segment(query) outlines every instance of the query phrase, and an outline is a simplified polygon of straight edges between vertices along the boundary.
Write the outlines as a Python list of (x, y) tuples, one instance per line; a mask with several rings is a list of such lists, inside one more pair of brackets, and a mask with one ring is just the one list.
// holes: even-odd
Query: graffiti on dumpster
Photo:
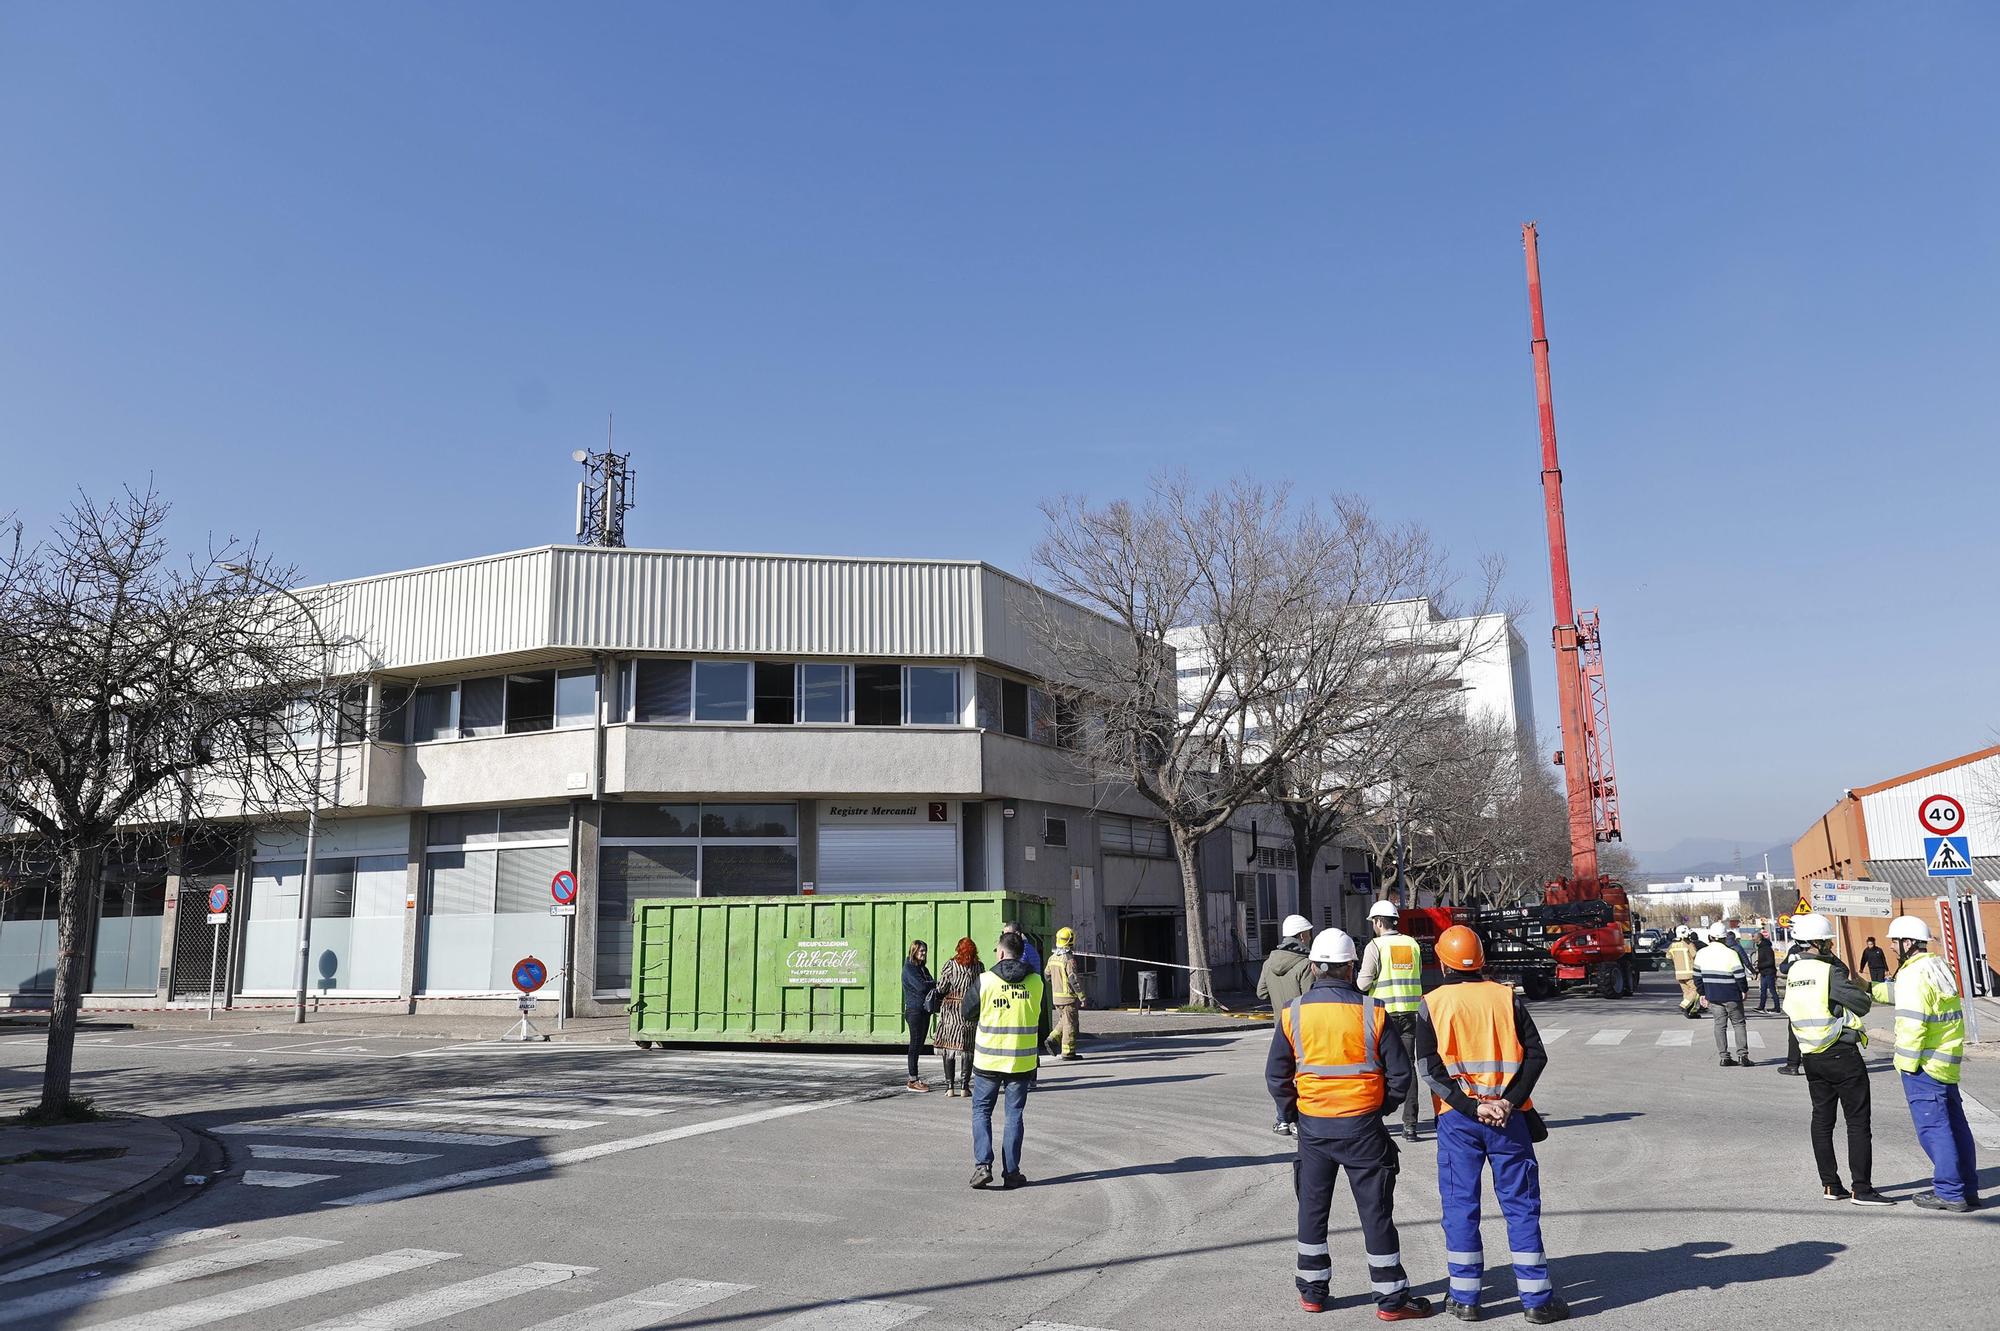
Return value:
[(843, 939), (801, 938), (786, 940), (782, 984), (786, 987), (819, 986), (860, 986), (866, 983), (867, 964), (862, 946)]

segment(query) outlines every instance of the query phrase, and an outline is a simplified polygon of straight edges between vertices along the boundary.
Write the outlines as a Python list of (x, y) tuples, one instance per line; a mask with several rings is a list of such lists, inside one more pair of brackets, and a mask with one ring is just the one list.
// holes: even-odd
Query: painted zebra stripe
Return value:
[(677, 1279), (539, 1323), (526, 1331), (643, 1331), (667, 1320), (751, 1290), (752, 1286), (690, 1279)]
[(871, 1301), (855, 1301), (830, 1304), (810, 1309), (769, 1325), (763, 1331), (884, 1331), (921, 1316), (930, 1310), (926, 1307), (912, 1304)]
[(274, 1188), (293, 1188), (327, 1180), (338, 1176), (331, 1174), (321, 1174), (276, 1170), (248, 1169), (242, 1174), (241, 1180), (246, 1186)]
[(433, 1323), (594, 1272), (594, 1267), (535, 1262), (481, 1276), (313, 1324), (305, 1331), (400, 1331)]
[(1656, 1043), (1658, 1047), (1691, 1047), (1693, 1035), (1692, 1030), (1676, 1031), (1662, 1031), (1658, 1037)]
[(0, 1324), (33, 1320), (45, 1326), (54, 1315), (106, 1300), (231, 1271), (337, 1245), (337, 1240), (288, 1237), (248, 1244), (227, 1251), (187, 1259), (79, 1286), (72, 1285), (0, 1303)]
[(211, 1133), (227, 1135), (294, 1136), (316, 1137), (331, 1140), (392, 1141), (442, 1145), (503, 1146), (517, 1144), (530, 1139), (521, 1136), (404, 1130), (321, 1127), (295, 1123), (252, 1123), (221, 1125), (208, 1129)]
[(182, 1304), (151, 1310), (94, 1326), (94, 1331), (181, 1331), (291, 1303), (456, 1258), (457, 1254), (418, 1249), (402, 1249), (232, 1290)]
[(253, 1157), (260, 1159), (398, 1165), (414, 1163), (440, 1158), (437, 1154), (303, 1147), (257, 1143), (250, 1146)]
[(337, 1120), (385, 1120), (394, 1122), (487, 1124), (498, 1127), (539, 1131), (571, 1131), (602, 1126), (602, 1120), (567, 1118), (527, 1118), (475, 1111), (461, 1113), (430, 1110), (416, 1111), (398, 1108), (321, 1111), (299, 1114), (299, 1118), (321, 1118)]
[(30, 1280), (40, 1276), (83, 1266), (89, 1266), (231, 1236), (233, 1232), (226, 1228), (209, 1228), (161, 1230), (82, 1248), (0, 1275), (0, 1284)]
[(454, 1106), (468, 1110), (490, 1109), (524, 1114), (561, 1113), (577, 1114), (588, 1113), (625, 1117), (653, 1117), (672, 1112), (670, 1108), (662, 1106), (639, 1106), (592, 1103), (577, 1099), (468, 1099), (452, 1097), (438, 1097), (387, 1102), (394, 1105), (425, 1106)]
[(1585, 1043), (1591, 1046), (1614, 1046), (1623, 1042), (1631, 1033), (1629, 1029), (1620, 1029), (1615, 1028), (1597, 1031)]
[(1545, 1045), (1553, 1043), (1570, 1033), (1568, 1028), (1555, 1028), (1539, 1032)]

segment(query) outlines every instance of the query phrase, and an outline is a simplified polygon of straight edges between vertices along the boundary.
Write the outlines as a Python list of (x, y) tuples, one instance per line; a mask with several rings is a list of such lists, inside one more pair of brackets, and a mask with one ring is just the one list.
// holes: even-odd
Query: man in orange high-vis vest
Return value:
[(1410, 1060), (1382, 1005), (1354, 987), (1357, 953), (1351, 937), (1332, 928), (1319, 933), (1308, 953), (1315, 978), (1305, 993), (1279, 1009), (1267, 1065), (1267, 1083), (1281, 1119), (1295, 1119), (1298, 1150), (1294, 1168), (1298, 1206), (1295, 1284), (1302, 1308), (1319, 1313), (1328, 1301), (1332, 1269), (1327, 1230), (1337, 1174), (1345, 1167), (1366, 1246), (1369, 1286), (1376, 1299), (1378, 1319), (1389, 1321), (1428, 1317), (1434, 1309), (1427, 1299), (1411, 1295), (1392, 1211), (1398, 1151), (1382, 1121), (1414, 1089)]
[(1490, 1164), (1495, 1196), (1506, 1222), (1511, 1260), (1526, 1320), (1534, 1325), (1563, 1321), (1570, 1315), (1567, 1304), (1555, 1295), (1543, 1246), (1538, 1166), (1530, 1133), (1531, 1091), (1547, 1062), (1546, 1052), (1523, 1003), (1510, 985), (1485, 980), (1482, 940), (1462, 924), (1443, 931), (1435, 947), (1445, 982), (1425, 996), (1417, 1018), (1417, 1068), (1432, 1093), (1437, 1119), (1438, 1170), (1449, 1287), (1446, 1310), (1462, 1320), (1478, 1320), (1484, 1268), (1480, 1221), (1482, 1171)]

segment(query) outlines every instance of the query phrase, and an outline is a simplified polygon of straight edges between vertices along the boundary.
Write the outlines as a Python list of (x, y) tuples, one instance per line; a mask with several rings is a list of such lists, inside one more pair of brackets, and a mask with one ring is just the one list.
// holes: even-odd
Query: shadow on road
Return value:
[(1144, 1162), (1116, 1168), (1078, 1172), (1035, 1180), (1039, 1186), (1099, 1181), (1142, 1176), (1182, 1174), (1291, 1163), (1297, 1153), (1289, 1151), (1266, 1155), (1190, 1156), (1163, 1162)]
[(1551, 1129), (1587, 1127), (1637, 1119), (1645, 1116), (1644, 1111), (1615, 1111), (1564, 1118), (1545, 1118), (1546, 1124)]
[[(1552, 1265), (1557, 1287), (1578, 1314), (1590, 1314), (1631, 1307), (1660, 1297), (1703, 1289), (1720, 1289), (1807, 1276), (1826, 1268), (1847, 1245), (1823, 1240), (1800, 1240), (1763, 1252), (1729, 1252), (1731, 1245), (1721, 1241), (1695, 1241), (1664, 1249), (1606, 1251), (1554, 1258)], [(1504, 1270), (1497, 1274), (1503, 1287), (1511, 1278)]]
[(1066, 1079), (1040, 1082), (1036, 1089), (1036, 1094), (1046, 1094), (1050, 1092), (1116, 1085), (1122, 1087), (1188, 1082), (1213, 1078), (1224, 1074), (1216, 1073), (1198, 1073), (1167, 1076), (1128, 1078), (1117, 1077)]

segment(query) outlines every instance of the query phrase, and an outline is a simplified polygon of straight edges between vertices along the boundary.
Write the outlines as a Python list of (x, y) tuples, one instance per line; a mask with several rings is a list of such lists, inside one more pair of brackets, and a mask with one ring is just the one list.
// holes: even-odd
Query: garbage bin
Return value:
[(1142, 1009), (1155, 1005), (1159, 1002), (1159, 972), (1154, 970), (1139, 970), (1137, 974), (1139, 1001)]

